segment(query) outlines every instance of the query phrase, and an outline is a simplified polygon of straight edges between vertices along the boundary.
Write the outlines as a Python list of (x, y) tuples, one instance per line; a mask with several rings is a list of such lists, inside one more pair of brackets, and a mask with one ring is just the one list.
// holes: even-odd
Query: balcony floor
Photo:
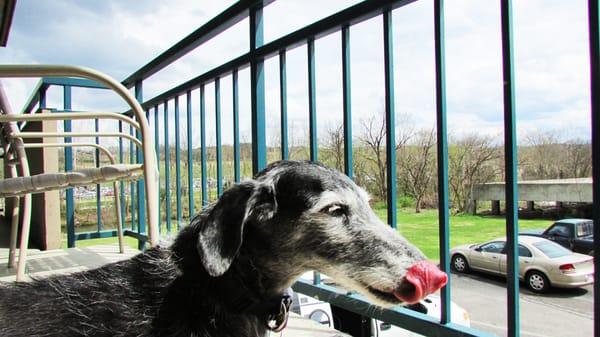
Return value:
[[(29, 275), (40, 277), (54, 274), (69, 273), (86, 270), (109, 263), (125, 259), (140, 252), (127, 246), (125, 254), (118, 254), (118, 247), (115, 243), (114, 245), (101, 245), (82, 248), (76, 248), (61, 250), (56, 250), (42, 251), (35, 249), (30, 249), (29, 253), (27, 270)], [(285, 330), (285, 336), (294, 337), (347, 337), (347, 335), (320, 325), (310, 320), (306, 319), (291, 313), (288, 326)], [(8, 249), (4, 246), (0, 245), (0, 277), (0, 281), (10, 282), (14, 280), (15, 269), (7, 269)]]

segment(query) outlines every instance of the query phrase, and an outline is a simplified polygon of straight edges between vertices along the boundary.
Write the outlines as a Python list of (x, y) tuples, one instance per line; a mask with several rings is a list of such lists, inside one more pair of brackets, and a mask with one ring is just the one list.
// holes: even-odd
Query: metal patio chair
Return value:
[[(12, 215), (8, 266), (14, 267), (15, 261), (20, 199), (23, 198), (23, 214), (19, 255), (16, 277), (19, 282), (24, 278), (31, 218), (31, 194), (54, 190), (101, 183), (112, 182), (117, 220), (117, 231), (120, 253), (124, 252), (123, 233), (123, 225), (121, 221), (121, 207), (118, 181), (144, 179), (147, 196), (146, 205), (148, 212), (148, 240), (151, 246), (158, 244), (158, 170), (154, 144), (146, 117), (138, 103), (122, 85), (106, 75), (87, 68), (68, 66), (42, 65), (25, 66), (17, 65), (0, 65), (0, 77), (61, 77), (65, 76), (85, 78), (100, 82), (120, 95), (129, 105), (134, 113), (135, 119), (118, 113), (108, 112), (67, 112), (55, 113), (45, 108), (34, 114), (13, 114), (4, 91), (0, 84), (0, 113), (1, 137), (5, 155), (9, 161), (9, 177), (0, 181), (0, 198), (16, 197)], [(50, 147), (95, 147), (109, 158), (110, 164), (94, 168), (87, 168), (64, 172), (58, 172), (30, 175), (29, 166), (25, 152), (25, 148), (47, 148)], [(81, 132), (22, 132), (16, 122), (22, 122), (52, 120), (81, 120), (108, 119), (118, 120), (129, 124), (141, 134), (141, 140), (125, 133)], [(63, 138), (67, 137), (119, 137), (128, 139), (143, 151), (143, 164), (117, 164), (114, 157), (107, 148), (94, 143), (66, 143), (46, 142), (45, 138)], [(24, 143), (27, 138), (41, 138), (43, 143)]]

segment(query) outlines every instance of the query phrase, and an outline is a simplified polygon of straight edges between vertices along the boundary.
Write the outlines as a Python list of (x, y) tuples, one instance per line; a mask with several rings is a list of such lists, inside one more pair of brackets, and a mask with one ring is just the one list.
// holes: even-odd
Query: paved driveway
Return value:
[[(593, 286), (575, 289), (552, 289), (548, 294), (540, 295), (532, 293), (521, 284), (520, 299), (521, 323), (521, 336), (528, 337), (570, 337), (593, 336)], [(472, 327), (506, 337), (506, 279), (478, 273), (468, 274), (453, 274), (451, 278), (452, 286), (452, 300), (466, 309), (470, 313)]]

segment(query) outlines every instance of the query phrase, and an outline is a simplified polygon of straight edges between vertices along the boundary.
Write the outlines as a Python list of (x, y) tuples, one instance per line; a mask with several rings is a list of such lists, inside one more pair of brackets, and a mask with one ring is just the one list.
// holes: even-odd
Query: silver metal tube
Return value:
[(135, 143), (138, 147), (142, 147), (142, 142), (135, 137), (131, 135), (125, 133), (111, 132), (15, 132), (9, 136), (11, 139), (24, 138), (22, 139), (41, 138), (53, 138), (76, 137), (120, 137), (125, 138)]
[[(109, 112), (99, 111), (95, 112), (89, 111), (82, 111), (78, 112), (60, 112), (62, 113), (45, 112), (33, 114), (7, 115), (0, 115), (0, 123), (12, 121), (14, 122), (21, 121), (31, 121), (54, 120), (73, 120), (96, 119), (106, 119), (119, 120), (127, 123), (133, 126), (135, 129), (140, 130), (139, 123), (128, 116), (113, 112)], [(51, 110), (42, 110), (46, 112)]]

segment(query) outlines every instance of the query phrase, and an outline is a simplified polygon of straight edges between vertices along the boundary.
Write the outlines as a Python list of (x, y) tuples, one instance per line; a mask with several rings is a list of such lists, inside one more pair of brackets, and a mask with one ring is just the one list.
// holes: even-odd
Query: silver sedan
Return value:
[[(545, 292), (552, 286), (566, 288), (571, 288), (584, 286), (594, 282), (594, 276), (593, 257), (573, 252), (551, 241), (540, 237), (526, 236), (519, 236), (519, 278), (525, 281), (528, 287), (535, 292)], [(492, 274), (505, 275), (507, 269), (505, 245), (505, 238), (499, 238), (481, 244), (461, 245), (450, 250), (452, 268), (458, 272), (467, 272), (471, 269)]]

